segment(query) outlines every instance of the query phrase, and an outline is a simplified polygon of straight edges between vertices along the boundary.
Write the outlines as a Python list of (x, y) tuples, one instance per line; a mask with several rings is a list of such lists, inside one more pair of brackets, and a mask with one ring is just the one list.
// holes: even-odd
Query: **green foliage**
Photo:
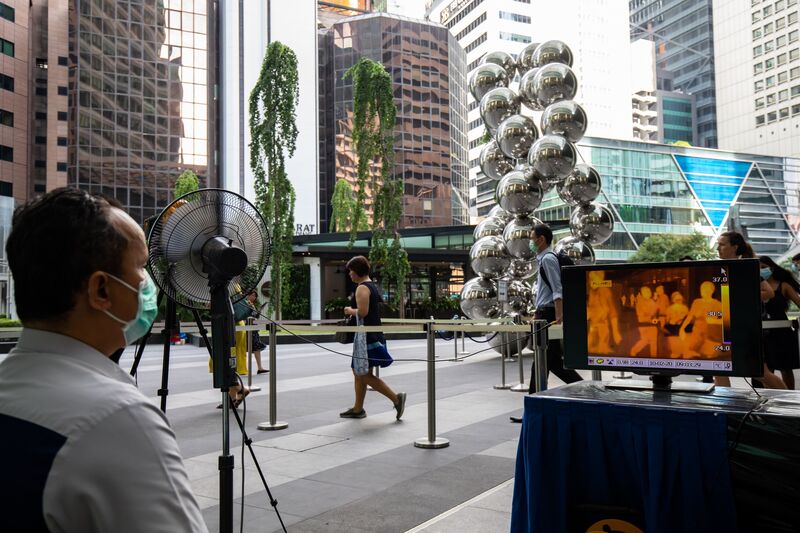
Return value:
[(191, 170), (186, 169), (176, 180), (174, 192), (174, 197), (177, 198), (191, 192), (199, 189), (199, 181), (197, 175)]
[(292, 294), (289, 286), (283, 286), (283, 267), (291, 262), (292, 247), (291, 243), (294, 233), (294, 218), (295, 192), (286, 174), (285, 157), (294, 155), (298, 131), (296, 125), (296, 108), (299, 98), (297, 59), (295, 53), (282, 43), (275, 41), (268, 46), (258, 79), (250, 95), (249, 105), (251, 142), (250, 147), (250, 163), (255, 179), (256, 206), (260, 211), (272, 233), (271, 277), (274, 297), (270, 299), (270, 310), (274, 310), (277, 318), (281, 318), (282, 291)]
[[(370, 178), (370, 187), (373, 192), (373, 236), (369, 258), (374, 267), (381, 270), (385, 281), (396, 284), (395, 303), (400, 302), (405, 288), (405, 281), (410, 269), (407, 252), (402, 248), (398, 231), (403, 211), (402, 198), (404, 187), (403, 180), (393, 177), (394, 149), (394, 131), (397, 110), (394, 103), (391, 78), (382, 65), (367, 58), (362, 58), (344, 74), (345, 78), (352, 77), (354, 89), (354, 106), (353, 141), (358, 160), (356, 205), (365, 206), (367, 178)], [(353, 217), (350, 242), (354, 241), (364, 215), (357, 210)], [(380, 172), (378, 176), (369, 170), (376, 160), (380, 160)]]
[(363, 204), (358, 204), (354, 196), (350, 185), (345, 179), (339, 179), (336, 183), (334, 191), (331, 199), (332, 209), (332, 213), (330, 227), (330, 232), (352, 232), (354, 219), (358, 218), (360, 225), (355, 231), (364, 231), (368, 230), (367, 218), (364, 209)]
[(292, 291), (286, 290), (281, 296), (281, 308), (284, 320), (305, 320), (310, 319), (310, 269), (309, 265), (284, 264), (282, 267), (282, 279), (285, 281), (286, 287), (291, 287)]
[(629, 262), (650, 262), (677, 261), (684, 256), (690, 256), (697, 260), (710, 259), (716, 258), (716, 252), (709, 246), (707, 237), (698, 233), (688, 236), (665, 234), (658, 234), (647, 237), (634, 255), (629, 258)]
[(482, 136), (480, 139), (480, 144), (484, 144), (487, 143), (493, 139), (493, 137), (489, 131), (486, 127)]
[(0, 328), (17, 327), (21, 327), (22, 325), (20, 321), (7, 318), (3, 317), (5, 318), (0, 318)]
[(330, 300), (325, 304), (324, 309), (327, 312), (331, 312), (340, 311), (344, 309), (344, 307), (349, 306), (350, 304), (348, 299), (344, 297), (338, 297)]

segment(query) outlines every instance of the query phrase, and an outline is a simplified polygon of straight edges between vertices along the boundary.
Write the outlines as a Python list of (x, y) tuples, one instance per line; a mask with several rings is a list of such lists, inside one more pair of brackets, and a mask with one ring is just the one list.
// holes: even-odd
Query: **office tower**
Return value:
[[(397, 116), (395, 131), (394, 178), (404, 180), (402, 227), (439, 226), (467, 223), (466, 176), (466, 89), (464, 52), (446, 28), (434, 23), (393, 15), (375, 13), (342, 19), (320, 34), (320, 174), (326, 191), (332, 191), (336, 180), (345, 179), (355, 186), (357, 161), (352, 143), (353, 81), (343, 79), (344, 73), (362, 57), (367, 57), (384, 65), (392, 78)], [(371, 201), (367, 200), (367, 212), (371, 219)], [(319, 199), (329, 206), (330, 197)]]
[[(28, 105), (29, 56), (28, 45), (30, 22), (26, 0), (3, 0), (0, 4), (0, 197), (12, 198), (24, 203), (28, 195), (27, 187), (29, 134)], [(13, 209), (13, 201), (4, 203), (9, 209)]]
[[(158, 0), (83, 0), (69, 3), (67, 19), (49, 19), (46, 27), (38, 29), (52, 35), (68, 24), (69, 75), (68, 86), (55, 89), (67, 95), (69, 119), (67, 177), (69, 185), (115, 197), (134, 218), (140, 221), (157, 214), (171, 199), (176, 178), (185, 170), (192, 170), (200, 177), (201, 186), (216, 186), (216, 176), (209, 176), (209, 137), (213, 129), (213, 102), (209, 101), (209, 71), (215, 61), (209, 42), (208, 2), (200, 0), (178, 2)], [(64, 6), (65, 0), (50, 0), (49, 5)], [(48, 104), (48, 115), (58, 111)]]
[[(731, 150), (744, 151), (780, 156), (800, 157), (800, 22), (800, 6), (796, 0), (761, 1), (752, 0), (747, 2), (714, 2), (715, 23), (714, 37), (717, 54), (717, 98), (720, 147)], [(794, 175), (793, 180), (800, 180), (800, 176)]]
[[(714, 43), (712, 19), (718, 16), (711, 6), (712, 0), (629, 0), (631, 41), (645, 38), (655, 42), (658, 88), (665, 91), (674, 91), (695, 97), (695, 116), (692, 127), (696, 129), (696, 145), (704, 147), (714, 148), (718, 147)], [(674, 105), (681, 114), (685, 109), (685, 103)]]
[[(565, 42), (572, 49), (575, 58), (573, 68), (580, 84), (575, 100), (583, 106), (588, 116), (588, 135), (630, 140), (632, 132), (628, 26), (628, 8), (623, 2), (565, 0), (554, 2), (542, 0), (432, 0), (426, 16), (432, 21), (443, 24), (463, 47), (467, 55), (467, 72), (473, 70), (487, 52), (499, 50), (515, 55), (530, 43), (557, 39)], [(470, 215), (473, 222), (493, 208), (495, 182), (483, 176), (477, 166), (484, 129), (477, 102), (468, 97)]]

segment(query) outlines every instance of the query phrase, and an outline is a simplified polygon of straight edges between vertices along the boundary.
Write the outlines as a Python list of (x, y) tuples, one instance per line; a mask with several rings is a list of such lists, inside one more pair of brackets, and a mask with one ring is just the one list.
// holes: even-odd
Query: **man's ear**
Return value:
[(86, 294), (87, 294), (89, 307), (100, 311), (110, 309), (111, 305), (108, 288), (108, 284), (109, 278), (104, 272), (96, 271), (89, 276), (87, 283)]

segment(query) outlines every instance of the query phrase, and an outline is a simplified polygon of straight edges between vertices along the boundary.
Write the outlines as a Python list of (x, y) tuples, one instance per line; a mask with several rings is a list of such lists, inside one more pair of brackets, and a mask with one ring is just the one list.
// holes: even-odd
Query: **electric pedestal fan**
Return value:
[[(261, 279), (269, 262), (271, 249), (270, 235), (263, 219), (251, 203), (236, 193), (220, 189), (200, 189), (179, 197), (163, 210), (152, 224), (148, 241), (149, 253), (148, 268), (155, 283), (168, 299), (167, 332), (175, 325), (175, 305), (179, 304), (192, 310), (208, 347), (208, 342), (198, 314), (199, 310), (210, 310), (212, 337), (210, 349), (213, 363), (214, 387), (221, 389), (223, 409), (223, 448), (219, 463), (220, 475), (220, 531), (233, 531), (233, 457), (230, 453), (230, 400), (228, 389), (237, 383), (235, 374), (236, 360), (233, 350), (235, 327), (232, 304), (245, 296)], [(161, 387), (166, 394), (166, 383)], [(238, 413), (234, 412), (241, 426)]]

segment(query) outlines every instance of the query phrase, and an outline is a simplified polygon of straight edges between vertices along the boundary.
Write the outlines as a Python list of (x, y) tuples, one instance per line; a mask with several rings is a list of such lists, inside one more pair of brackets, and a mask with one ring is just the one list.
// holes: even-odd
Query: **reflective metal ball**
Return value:
[(500, 87), (489, 90), (483, 97), (480, 102), (480, 114), (486, 126), (490, 131), (494, 132), (502, 121), (509, 116), (520, 113), (520, 104), (517, 95), (510, 89), (504, 87)]
[(480, 102), (484, 95), (492, 89), (499, 87), (507, 87), (509, 83), (509, 76), (504, 68), (494, 63), (486, 63), (478, 66), (469, 74), (469, 89), (475, 101)]
[(509, 53), (502, 51), (494, 51), (486, 54), (481, 60), (481, 64), (493, 63), (502, 67), (506, 72), (509, 78), (513, 78), (515, 76), (516, 68), (516, 63), (513, 57)]
[(499, 205), (495, 205), (489, 212), (486, 217), (496, 217), (502, 220), (507, 223), (514, 218), (514, 215), (506, 211)]
[(502, 237), (496, 236), (485, 236), (474, 243), (470, 250), (471, 267), (474, 271), (482, 276), (489, 278), (495, 278), (502, 275), (510, 264), (511, 258), (506, 248)]
[(575, 166), (577, 158), (577, 148), (563, 137), (558, 135), (544, 135), (533, 144), (528, 155), (528, 162), (536, 173), (549, 181), (558, 181), (568, 176)]
[(497, 297), (497, 290), (495, 284), (490, 280), (477, 277), (466, 282), (462, 288), (460, 302), (461, 309), (465, 315), (472, 319), (478, 320), (485, 319), (492, 319), (500, 317), (501, 313), (501, 309)]
[(531, 241), (534, 237), (533, 230), (535, 224), (538, 220), (528, 217), (519, 217), (509, 222), (506, 226), (503, 235), (508, 252), (515, 258), (529, 261), (535, 257), (535, 253), (531, 248)]
[(611, 211), (608, 207), (595, 202), (579, 206), (574, 209), (570, 217), (570, 229), (573, 236), (590, 244), (595, 245), (605, 242), (612, 234), (614, 226), (613, 216)]
[(537, 128), (534, 122), (531, 118), (519, 114), (515, 114), (508, 117), (501, 122), (494, 137), (502, 153), (509, 158), (518, 159), (526, 157), (531, 147), (539, 136)]
[(540, 204), (544, 195), (544, 190), (539, 180), (526, 178), (522, 172), (516, 171), (511, 171), (500, 180), (495, 191), (495, 198), (500, 207), (506, 211), (515, 215), (522, 214), (528, 214), (535, 210)]
[(534, 79), (538, 70), (537, 68), (531, 68), (523, 75), (521, 77), (518, 90), (520, 102), (530, 109), (536, 111), (541, 111), (545, 108), (538, 101), (534, 87)]
[(526, 313), (528, 307), (531, 299), (532, 291), (530, 284), (525, 281), (514, 279), (506, 279), (507, 283), (507, 289), (506, 293), (507, 299), (503, 304), (503, 310), (505, 315), (510, 316), (517, 316), (521, 313)]
[(578, 82), (576, 77), (571, 68), (564, 64), (558, 63), (551, 63), (538, 68), (533, 78), (531, 90), (540, 106), (546, 106), (561, 100), (572, 100), (577, 93)]
[(578, 104), (571, 100), (562, 100), (549, 105), (544, 111), (541, 117), (541, 126), (543, 134), (558, 134), (563, 136), (572, 143), (578, 142), (582, 138), (586, 131), (588, 123), (587, 117), (583, 108)]
[(489, 216), (477, 224), (474, 231), (473, 236), (476, 241), (487, 236), (498, 236), (502, 237), (504, 229), (508, 221), (496, 216)]
[(520, 76), (523, 76), (534, 67), (533, 60), (534, 53), (539, 45), (539, 43), (530, 43), (518, 54), (516, 64)]
[(568, 236), (563, 238), (555, 245), (554, 250), (555, 254), (564, 254), (572, 260), (577, 265), (590, 265), (595, 263), (595, 254), (591, 245), (573, 236)]
[(573, 55), (569, 47), (561, 41), (557, 40), (552, 40), (541, 43), (535, 50), (531, 59), (532, 64), (536, 67), (540, 67), (552, 63), (560, 63), (571, 67), (573, 63)]
[(557, 187), (558, 194), (563, 201), (570, 205), (587, 204), (595, 200), (598, 196), (600, 192), (602, 183), (599, 173), (592, 167), (583, 163), (578, 163), (573, 170)]
[(502, 153), (496, 141), (493, 139), (484, 145), (479, 156), (479, 162), (482, 172), (491, 179), (498, 180), (514, 168), (513, 162)]
[(507, 272), (508, 276), (515, 279), (528, 280), (536, 273), (537, 263), (534, 259), (528, 259), (530, 260), (514, 258)]

